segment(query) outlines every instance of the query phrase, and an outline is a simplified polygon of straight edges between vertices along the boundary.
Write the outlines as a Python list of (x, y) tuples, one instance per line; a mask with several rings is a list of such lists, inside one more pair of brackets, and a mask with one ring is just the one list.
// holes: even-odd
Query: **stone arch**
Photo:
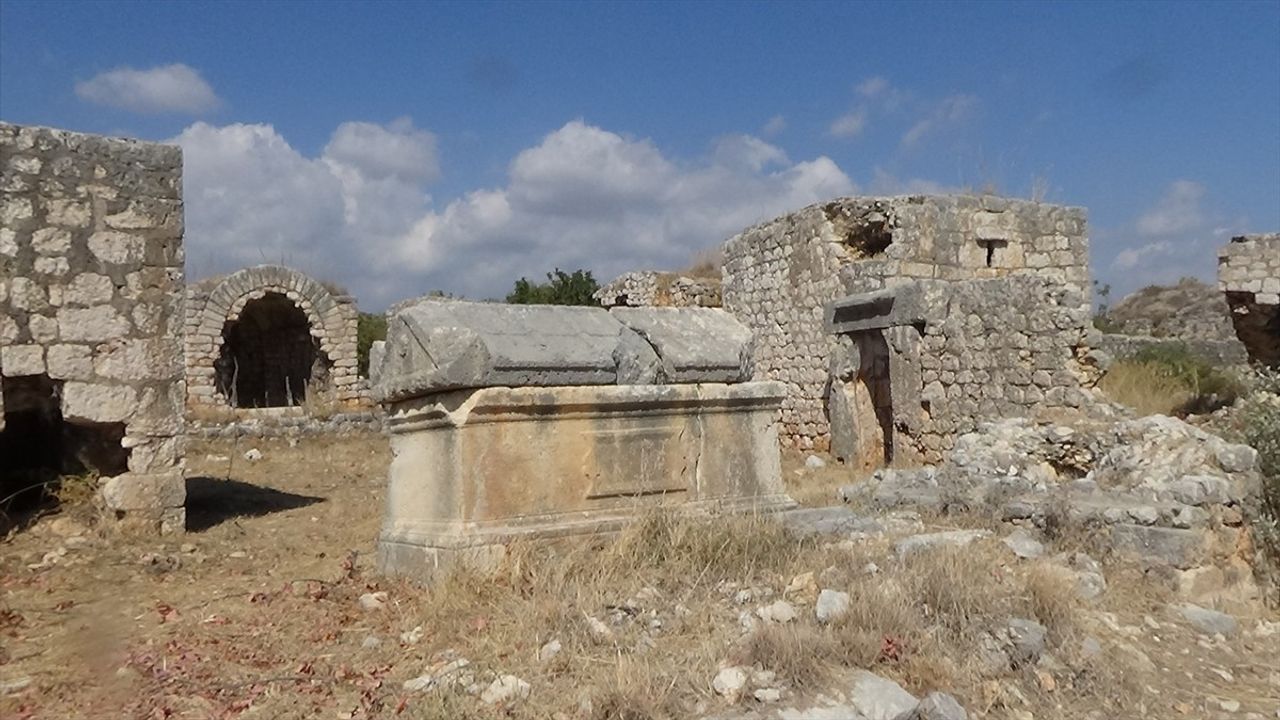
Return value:
[[(228, 340), (236, 343), (238, 325), (267, 322), (263, 315), (278, 317), (293, 312), (305, 320), (316, 362), (324, 368), (323, 387), (318, 388), (342, 404), (359, 405), (367, 396), (356, 374), (355, 346), (358, 315), (352, 298), (331, 290), (322, 283), (298, 271), (282, 266), (264, 265), (244, 269), (225, 277), (200, 284), (188, 293), (187, 353), (188, 405), (255, 407), (254, 398), (236, 402), (220, 362), (225, 362)], [(289, 401), (281, 402), (284, 391), (273, 384), (270, 390), (261, 394), (259, 406), (297, 405), (307, 391), (300, 388)]]

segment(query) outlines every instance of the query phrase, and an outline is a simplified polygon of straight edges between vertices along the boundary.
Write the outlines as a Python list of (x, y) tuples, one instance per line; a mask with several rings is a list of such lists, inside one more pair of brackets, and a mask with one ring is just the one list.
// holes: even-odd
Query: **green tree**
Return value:
[(358, 370), (361, 377), (368, 377), (370, 348), (375, 341), (385, 340), (387, 332), (387, 318), (383, 314), (365, 313), (361, 312), (358, 317), (357, 342), (357, 352)]
[(546, 273), (547, 283), (534, 283), (523, 277), (515, 282), (513, 291), (507, 295), (505, 302), (515, 304), (542, 304), (594, 306), (599, 304), (592, 295), (600, 288), (590, 271), (576, 270), (570, 274), (557, 268), (551, 273)]

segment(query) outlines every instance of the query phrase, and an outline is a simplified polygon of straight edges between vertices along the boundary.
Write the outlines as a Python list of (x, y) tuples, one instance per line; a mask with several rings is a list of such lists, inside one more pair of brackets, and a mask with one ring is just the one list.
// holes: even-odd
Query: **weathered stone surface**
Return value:
[(918, 706), (912, 710), (899, 716), (896, 720), (968, 720), (968, 714), (955, 698), (949, 694), (938, 692), (931, 692), (923, 698)]
[[(109, 466), (101, 490), (103, 503), (116, 527), (161, 532), (181, 531), (184, 523), (180, 410), (155, 400), (181, 394), (180, 310), (183, 284), (182, 247), (181, 151), (175, 147), (0, 123), (0, 157), (5, 158), (0, 184), (0, 346), (0, 373), (9, 379), (21, 372), (27, 393), (43, 394), (33, 401), (60, 407), (63, 422), (83, 426), (71, 438), (123, 431), (131, 449), (127, 472)], [(131, 322), (144, 305), (152, 322), (145, 325)]]
[(459, 302), (427, 302), (406, 308), (389, 319), (386, 356), (377, 393), (384, 402), (454, 389), (503, 386), (609, 385), (617, 381), (617, 364), (614, 355), (623, 326), (599, 308)]
[(460, 302), (424, 302), (404, 308), (391, 318), (384, 358), (380, 367), (377, 394), (384, 402), (456, 389), (507, 386), (619, 385), (740, 381), (750, 376), (751, 334), (730, 315), (712, 308), (617, 308), (611, 312), (597, 308)]
[(73, 421), (80, 420), (92, 422), (122, 422), (133, 416), (137, 406), (138, 397), (135, 388), (126, 385), (77, 382), (68, 382), (63, 385), (62, 412), (65, 419)]
[(44, 347), (36, 344), (28, 344), (26, 345), (10, 345), (0, 346), (0, 370), (5, 376), (12, 377), (44, 374), (45, 370)]
[(895, 720), (902, 714), (912, 712), (920, 701), (895, 682), (864, 670), (855, 671), (848, 695), (850, 707), (866, 720)]
[(783, 493), (774, 417), (783, 389), (774, 383), (685, 385), (488, 388), (457, 391), (397, 402), (390, 407), (387, 423), (393, 449), (384, 526), (379, 541), (379, 567), (388, 573), (427, 576), (461, 556), (484, 558), (501, 551), (500, 544), (519, 537), (550, 537), (610, 530), (656, 504), (687, 512), (786, 508), (794, 505)]
[(610, 310), (612, 316), (645, 339), (657, 353), (662, 365), (658, 383), (743, 382), (751, 378), (751, 332), (726, 311), (712, 308), (667, 308), (663, 307), (619, 308)]
[(1218, 281), (1230, 307), (1236, 334), (1245, 347), (1252, 361), (1273, 367), (1280, 367), (1280, 233), (1238, 236), (1219, 251)]
[(1210, 635), (1219, 634), (1226, 636), (1234, 635), (1238, 629), (1238, 623), (1236, 619), (1228, 614), (1190, 604), (1183, 604), (1176, 608), (1179, 614), (1189, 623), (1202, 632)]
[[(188, 289), (185, 300), (186, 405), (192, 409), (225, 411), (233, 407), (252, 409), (290, 405), (327, 410), (360, 411), (372, 405), (367, 381), (359, 376), (356, 350), (359, 318), (354, 299), (298, 271), (277, 265), (259, 265), (197, 283)], [(305, 318), (306, 327), (302, 330), (291, 323), (298, 317)], [(135, 318), (135, 324), (151, 324), (151, 317)], [(371, 362), (370, 373), (380, 370), (380, 362)], [(245, 332), (235, 330), (243, 324)]]
[(692, 277), (676, 273), (647, 271), (625, 273), (602, 287), (592, 296), (604, 307), (721, 307), (721, 283), (719, 277)]
[[(1070, 407), (1084, 403), (1102, 358), (1088, 351), (1091, 335), (1087, 236), (1084, 210), (992, 197), (910, 197), (841, 197), (744, 230), (724, 245), (724, 306), (753, 331), (755, 378), (786, 382), (789, 390), (781, 418), (784, 443), (804, 449), (827, 449), (841, 432), (882, 443), (874, 467), (937, 461), (959, 434), (973, 429), (978, 420), (1027, 414), (1038, 407)], [(841, 335), (831, 334), (818, 309), (850, 294), (861, 297), (858, 317), (840, 317)], [(851, 362), (838, 362), (842, 344), (851, 341), (863, 351)], [(941, 304), (916, 293), (941, 285), (950, 292)], [(872, 459), (844, 446), (837, 455), (856, 464)], [(880, 424), (881, 432), (850, 430)]]

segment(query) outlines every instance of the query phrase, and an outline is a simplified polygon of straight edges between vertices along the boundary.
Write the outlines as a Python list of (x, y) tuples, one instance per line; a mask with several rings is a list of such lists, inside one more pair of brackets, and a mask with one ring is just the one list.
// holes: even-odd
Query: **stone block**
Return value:
[(107, 508), (111, 510), (131, 511), (138, 510), (146, 511), (170, 508), (180, 508), (184, 505), (186, 497), (185, 480), (181, 471), (175, 470), (170, 472), (152, 473), (126, 473), (109, 478), (102, 484), (100, 491)]
[(389, 320), (386, 354), (376, 392), (384, 402), (454, 389), (501, 386), (613, 385), (617, 379), (616, 351), (624, 327), (601, 308), (460, 302), (422, 303), (402, 310)]
[(134, 388), (123, 385), (81, 382), (66, 382), (63, 387), (62, 402), (62, 414), (67, 421), (112, 422), (122, 422), (132, 417), (137, 409), (138, 397)]
[(1197, 565), (1206, 548), (1206, 539), (1202, 531), (1187, 529), (1176, 529), (1127, 524), (1116, 524), (1111, 527), (1110, 535), (1112, 547), (1118, 552), (1134, 554), (1147, 561), (1183, 569)]
[(390, 406), (387, 423), (393, 450), (385, 520), (378, 544), (378, 566), (387, 573), (425, 577), (460, 557), (491, 556), (509, 541), (611, 531), (656, 505), (683, 512), (770, 510), (793, 507), (782, 486), (777, 434), (773, 420), (785, 391), (778, 383), (742, 384), (658, 385), (492, 388), (462, 390), (398, 402)]
[(646, 341), (657, 355), (661, 371), (656, 383), (743, 382), (751, 378), (751, 332), (731, 315), (720, 309), (692, 307), (618, 307), (610, 310), (611, 315)]
[(34, 344), (26, 345), (7, 345), (0, 348), (0, 373), (8, 377), (30, 376), (44, 374), (46, 369), (43, 346)]

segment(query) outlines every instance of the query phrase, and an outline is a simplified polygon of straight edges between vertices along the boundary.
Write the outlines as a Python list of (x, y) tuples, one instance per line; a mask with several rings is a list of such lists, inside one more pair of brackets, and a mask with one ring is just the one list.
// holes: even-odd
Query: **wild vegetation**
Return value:
[(515, 304), (540, 304), (594, 306), (599, 304), (593, 296), (600, 286), (589, 270), (576, 270), (569, 274), (557, 268), (553, 272), (546, 273), (547, 283), (532, 282), (523, 277), (516, 281), (512, 292), (506, 296), (505, 302)]
[(1131, 356), (1116, 360), (1099, 385), (1112, 400), (1131, 407), (1141, 414), (1162, 414), (1179, 416), (1210, 411), (1233, 403), (1245, 389), (1242, 381), (1231, 372), (1214, 366), (1190, 352), (1184, 344), (1149, 346)]

